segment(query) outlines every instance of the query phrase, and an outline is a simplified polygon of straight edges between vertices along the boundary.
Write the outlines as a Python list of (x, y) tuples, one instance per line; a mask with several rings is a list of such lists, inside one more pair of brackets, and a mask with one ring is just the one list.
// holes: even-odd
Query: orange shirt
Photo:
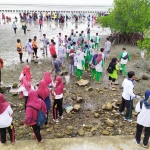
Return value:
[(37, 42), (33, 40), (32, 43), (33, 48), (38, 48), (37, 43)]
[(19, 48), (21, 48), (21, 52), (20, 50), (18, 53), (22, 53), (22, 46), (21, 43), (17, 43), (16, 47)]

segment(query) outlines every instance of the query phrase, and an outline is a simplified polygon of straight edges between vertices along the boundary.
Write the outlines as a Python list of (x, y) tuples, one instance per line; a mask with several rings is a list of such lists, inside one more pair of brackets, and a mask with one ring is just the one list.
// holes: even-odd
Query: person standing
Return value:
[(5, 25), (5, 16), (2, 12), (2, 20), (4, 20), (4, 22), (3, 22)]
[(22, 50), (21, 40), (19, 39), (17, 39), (17, 46), (16, 44), (17, 49), (20, 59), (20, 63), (24, 63), (22, 60), (23, 53)]
[(26, 34), (26, 31), (27, 27), (25, 21), (22, 25), (22, 29), (24, 30), (24, 34)]
[(131, 117), (132, 119), (132, 114), (133, 102), (133, 98), (140, 98), (139, 96), (134, 94), (133, 91), (134, 85), (134, 81), (135, 73), (133, 71), (129, 71), (128, 74), (128, 78), (125, 78), (122, 84), (123, 89), (122, 98), (122, 102), (119, 109), (119, 114), (124, 114), (124, 110), (126, 106), (126, 113), (124, 119), (125, 120), (129, 121), (127, 122), (132, 122)]
[(56, 42), (55, 44), (54, 40), (50, 46), (50, 52), (52, 64), (53, 66), (54, 64), (53, 56), (56, 55), (57, 55), (56, 52), (56, 47), (55, 49)]
[(43, 80), (42, 79), (39, 83), (37, 91), (38, 97), (43, 100), (46, 106), (47, 110), (47, 120), (45, 124), (49, 123), (48, 122), (48, 115), (50, 108), (51, 104), (50, 97), (50, 90), (47, 85), (45, 81)]
[(109, 56), (111, 49), (111, 41), (110, 43), (109, 38), (105, 39), (107, 40), (104, 46), (104, 50), (105, 58), (109, 60)]
[(40, 31), (42, 26), (43, 23), (41, 19), (39, 19)]
[(61, 75), (61, 69), (62, 65), (59, 59), (57, 59), (57, 55), (53, 55), (54, 63), (51, 73), (52, 74), (55, 69), (55, 76), (54, 80), (55, 80), (57, 76)]
[(43, 79), (45, 82), (47, 86), (47, 87), (52, 86), (53, 86), (53, 80), (52, 80), (50, 72), (45, 72), (44, 75)]
[(24, 123), (24, 127), (26, 127), (26, 125), (29, 125), (34, 133), (35, 137), (37, 142), (43, 142), (40, 132), (40, 126), (38, 126), (35, 120), (37, 120), (38, 116), (38, 111), (36, 110), (42, 110), (46, 117), (47, 111), (46, 106), (44, 102), (44, 101), (39, 98), (38, 99), (38, 95), (36, 91), (34, 90), (30, 90), (28, 96), (28, 101), (26, 107), (25, 116)]
[(58, 38), (58, 48), (62, 45), (63, 39), (62, 41), (61, 33), (59, 33)]
[(65, 44), (63, 42), (61, 46), (59, 46), (58, 51), (58, 53), (59, 59), (62, 65), (64, 65), (65, 61), (66, 51)]
[(13, 22), (12, 27), (14, 30), (15, 35), (16, 33), (17, 26), (14, 20)]
[(121, 53), (120, 54), (119, 58), (121, 67), (122, 69), (123, 76), (126, 76), (126, 65), (129, 60), (130, 62), (130, 55), (126, 50), (126, 48), (123, 48)]
[(70, 50), (69, 59), (69, 67), (70, 75), (74, 75), (74, 50)]
[(4, 63), (2, 58), (0, 58), (0, 87), (2, 83), (1, 80), (1, 70), (3, 67)]
[(95, 49), (97, 49), (98, 50), (100, 46), (100, 38), (98, 34), (99, 33), (96, 33), (95, 42)]
[(97, 58), (96, 59), (96, 64), (95, 68), (96, 72), (96, 83), (100, 83), (100, 80), (102, 75), (104, 63), (103, 62), (102, 54), (100, 53), (99, 53)]
[[(33, 58), (36, 57), (36, 60), (38, 58), (37, 53), (38, 46), (37, 43), (36, 39), (37, 41), (37, 36), (34, 36), (34, 38), (32, 42), (33, 52), (34, 50), (33, 57)], [(35, 56), (34, 57), (34, 55), (35, 55)]]
[(43, 56), (45, 53), (46, 50), (46, 56), (47, 54), (47, 46), (49, 43), (48, 39), (46, 38), (46, 34), (43, 34), (43, 39), (40, 41), (43, 42)]
[(7, 129), (9, 134), (11, 143), (14, 144), (15, 140), (15, 133), (14, 126), (12, 122), (13, 118), (12, 120), (13, 109), (12, 111), (10, 104), (7, 102), (6, 101), (3, 95), (1, 93), (0, 95), (0, 128), (1, 138), (1, 142), (2, 144), (6, 144), (6, 129)]
[(144, 127), (145, 128), (144, 131), (143, 147), (146, 148), (148, 148), (148, 144), (150, 135), (150, 120), (148, 119), (150, 115), (150, 90), (147, 90), (145, 93), (145, 99), (141, 101), (138, 102), (135, 109), (136, 112), (139, 113), (137, 117), (137, 121), (136, 132), (135, 139), (137, 144), (140, 145), (142, 131)]
[(26, 43), (25, 50), (26, 51), (28, 52), (28, 57), (26, 61), (27, 63), (31, 61), (30, 60), (32, 61), (33, 55), (34, 50), (33, 52), (32, 41), (32, 39), (28, 39), (30, 40)]
[[(64, 86), (62, 80), (62, 79), (60, 76), (56, 77), (56, 82), (55, 80), (56, 86), (54, 90), (55, 91), (52, 91), (53, 96), (54, 94), (55, 99), (53, 105), (53, 121), (57, 123), (58, 121), (59, 123), (58, 118), (59, 117), (61, 119), (63, 119), (63, 107), (62, 109), (63, 97)], [(58, 112), (56, 111), (59, 111), (59, 115), (58, 117)]]
[[(109, 80), (108, 84), (111, 86), (112, 84), (112, 88), (115, 88), (115, 82), (118, 77), (117, 71), (119, 70), (118, 62), (117, 58), (112, 58), (111, 62), (109, 63), (109, 67), (108, 68), (107, 70), (109, 74)], [(111, 72), (108, 70), (109, 68), (111, 68)]]

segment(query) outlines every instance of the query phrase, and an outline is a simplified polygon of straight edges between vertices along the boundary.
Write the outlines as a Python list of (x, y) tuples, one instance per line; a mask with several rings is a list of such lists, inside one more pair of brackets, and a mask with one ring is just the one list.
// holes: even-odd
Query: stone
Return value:
[(18, 94), (19, 93), (15, 92), (11, 94), (14, 96), (17, 96)]
[(63, 138), (64, 136), (64, 134), (58, 133), (56, 133), (55, 136), (57, 138)]
[(67, 129), (63, 132), (67, 135), (70, 135), (71, 134), (71, 130)]
[(86, 130), (87, 129), (92, 129), (92, 125), (87, 125), (82, 128)]
[(81, 103), (83, 100), (83, 98), (79, 96), (77, 96), (76, 102), (79, 103)]
[(94, 88), (90, 87), (89, 86), (88, 91), (93, 91), (93, 89)]
[(95, 126), (97, 127), (91, 127), (93, 128), (89, 131), (92, 132), (97, 131), (99, 128), (99, 126)]
[(102, 107), (102, 108), (104, 111), (106, 107), (105, 103)]
[(105, 109), (108, 110), (112, 110), (112, 104), (110, 102), (106, 104)]
[(53, 128), (49, 128), (45, 130), (48, 132), (52, 132), (53, 130)]
[(98, 88), (95, 89), (99, 92), (101, 90)]
[(6, 89), (7, 90), (5, 86), (1, 87), (0, 88), (0, 93), (5, 93)]
[(69, 130), (73, 130), (73, 127), (71, 126), (67, 126), (68, 131)]
[(89, 84), (89, 80), (86, 80), (82, 79), (76, 83), (80, 86), (85, 86)]
[(117, 113), (117, 111), (113, 109), (112, 112), (113, 113)]
[(56, 129), (60, 129), (63, 128), (59, 125), (54, 125), (54, 128)]
[(114, 127), (114, 121), (108, 118), (107, 117), (106, 124), (112, 127), (113, 125)]
[(143, 81), (144, 80), (148, 80), (149, 79), (148, 75), (144, 74), (142, 76)]
[(123, 100), (117, 100), (116, 105), (121, 105), (122, 101)]
[(110, 134), (109, 131), (105, 130), (103, 130), (102, 134), (105, 135), (109, 135)]
[(37, 58), (35, 61), (34, 59), (34, 63), (38, 63), (38, 62)]
[(116, 106), (116, 102), (113, 102), (112, 105), (113, 108), (118, 109), (120, 107)]
[(79, 105), (81, 104), (75, 104), (73, 107), (73, 111), (78, 112), (79, 111), (81, 106)]
[(12, 86), (12, 88), (18, 88), (18, 85), (15, 81)]
[(76, 132), (81, 136), (85, 135), (84, 134), (84, 130), (82, 129), (80, 129)]
[(99, 117), (99, 113), (94, 113), (94, 117), (97, 118)]

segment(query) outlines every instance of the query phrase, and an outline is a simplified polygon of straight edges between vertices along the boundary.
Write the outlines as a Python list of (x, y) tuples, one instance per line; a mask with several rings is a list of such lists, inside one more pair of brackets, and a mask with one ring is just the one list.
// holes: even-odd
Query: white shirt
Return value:
[(63, 93), (59, 95), (56, 95), (54, 92), (55, 98), (55, 99), (59, 99), (63, 98)]
[[(120, 64), (127, 64), (128, 60), (128, 58), (125, 60), (122, 58), (121, 57)], [(127, 55), (128, 53), (125, 51), (122, 56), (123, 57)]]
[[(18, 92), (23, 92), (24, 97), (25, 96), (28, 96), (28, 92), (25, 88), (24, 86), (20, 86), (17, 91)], [(34, 90), (34, 88), (31, 84), (31, 89)]]
[(12, 117), (11, 116), (13, 113), (13, 111), (10, 106), (8, 106), (5, 111), (1, 114), (0, 115), (0, 128), (5, 128), (10, 126), (12, 122)]
[(102, 61), (100, 61), (96, 66), (95, 68), (97, 72), (103, 72)]
[(107, 41), (104, 46), (104, 51), (110, 51), (111, 49), (111, 42), (109, 41)]
[(134, 96), (135, 98), (135, 94), (133, 92), (134, 85), (133, 85), (132, 81), (126, 78), (125, 78), (122, 84), (123, 90), (122, 97), (126, 100), (132, 100), (133, 98)]
[(141, 110), (140, 106), (140, 102), (138, 102), (135, 109), (136, 112), (140, 112), (137, 117), (137, 123), (145, 127), (150, 127), (150, 118), (149, 120), (150, 113), (150, 109), (146, 109), (145, 105), (143, 103), (142, 108)]

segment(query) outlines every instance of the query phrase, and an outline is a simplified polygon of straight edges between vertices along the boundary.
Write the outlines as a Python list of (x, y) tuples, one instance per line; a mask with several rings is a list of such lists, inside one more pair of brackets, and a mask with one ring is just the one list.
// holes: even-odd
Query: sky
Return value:
[(85, 5), (83, 4), (88, 5), (112, 5), (113, 1), (114, 0), (0, 0), (0, 4), (11, 4), (9, 3), (14, 4), (32, 4), (30, 3), (35, 4), (33, 3), (40, 4), (62, 4), (67, 5), (67, 4), (71, 5), (69, 4), (80, 5)]

